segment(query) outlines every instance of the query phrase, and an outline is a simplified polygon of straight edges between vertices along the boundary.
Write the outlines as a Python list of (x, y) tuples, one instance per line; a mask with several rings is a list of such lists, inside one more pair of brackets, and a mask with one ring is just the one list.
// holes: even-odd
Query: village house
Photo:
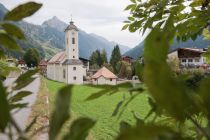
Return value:
[(47, 78), (57, 81), (66, 83), (71, 84), (83, 84), (83, 79), (86, 75), (86, 73), (89, 68), (89, 64), (84, 65), (83, 60), (82, 62), (79, 58), (79, 50), (78, 45), (79, 47), (78, 38), (78, 28), (75, 26), (73, 21), (71, 21), (69, 26), (65, 29), (65, 40), (66, 50), (57, 54), (49, 60), (48, 64), (47, 65)]
[(106, 85), (104, 84), (111, 85), (116, 85), (117, 83), (117, 78), (119, 78), (115, 75), (109, 70), (105, 67), (103, 67), (97, 71), (92, 77), (92, 84), (97, 85)]
[(206, 49), (202, 49), (186, 48), (180, 48), (176, 49), (172, 51), (168, 54), (168, 58), (171, 59), (176, 59), (176, 57), (179, 61), (181, 66), (186, 67), (200, 67), (204, 65), (205, 63), (205, 58), (202, 54), (206, 52)]
[(132, 63), (134, 59), (132, 57), (123, 55), (121, 58), (121, 62), (122, 61), (126, 62), (130, 64)]

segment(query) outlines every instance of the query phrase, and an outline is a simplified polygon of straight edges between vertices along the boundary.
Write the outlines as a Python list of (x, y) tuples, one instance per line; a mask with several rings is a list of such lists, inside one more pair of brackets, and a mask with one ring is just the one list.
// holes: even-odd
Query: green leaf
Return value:
[(7, 48), (13, 50), (19, 50), (20, 48), (17, 44), (15, 40), (11, 37), (8, 35), (4, 33), (0, 33), (0, 45), (2, 45)]
[(25, 39), (25, 37), (22, 31), (21, 30), (21, 29), (14, 25), (9, 23), (5, 23), (3, 24), (2, 25), (2, 26), (8, 34), (17, 38), (18, 39)]
[(26, 108), (28, 105), (28, 103), (16, 103), (14, 104), (10, 104), (10, 110), (17, 109)]
[(9, 99), (11, 103), (12, 102), (17, 102), (22, 100), (23, 98), (28, 96), (32, 94), (32, 92), (26, 91), (21, 91), (19, 92), (15, 95), (13, 96)]
[(133, 3), (136, 3), (136, 0), (129, 0)]
[(126, 30), (129, 26), (129, 24), (127, 24), (123, 26), (122, 29), (122, 30)]
[(95, 125), (95, 121), (92, 120), (88, 118), (80, 118), (75, 121), (73, 123), (70, 129), (70, 133), (64, 137), (64, 140), (86, 140), (86, 138), (88, 135), (90, 129)]
[[(129, 82), (128, 83), (124, 83), (113, 86), (107, 85), (101, 85), (100, 87), (104, 89), (102, 90), (101, 90), (98, 92), (94, 93), (88, 97), (87, 96), (86, 101), (93, 100), (98, 98), (102, 96), (108, 94), (106, 93), (111, 93), (111, 95), (115, 93), (120, 90), (123, 90), (130, 91), (128, 90), (134, 86)], [(96, 87), (98, 86), (88, 85), (91, 87)]]
[(126, 10), (134, 9), (136, 6), (136, 4), (132, 4), (128, 5), (125, 9)]
[(160, 140), (192, 140), (192, 138), (185, 137), (181, 135), (167, 127), (154, 125), (152, 124), (142, 124), (135, 127), (131, 128), (129, 128), (129, 127), (123, 131), (121, 133), (118, 137), (117, 140), (157, 140), (155, 139)]
[(135, 18), (133, 17), (128, 17), (128, 20), (133, 21), (135, 21)]
[(122, 133), (127, 130), (133, 127), (128, 123), (124, 121), (121, 121), (120, 124), (120, 132)]
[(123, 100), (119, 102), (116, 107), (112, 114), (112, 117), (116, 116), (120, 109), (120, 108), (123, 104), (124, 100)]
[(7, 125), (10, 120), (10, 115), (9, 104), (7, 100), (6, 94), (6, 90), (3, 86), (3, 84), (0, 80), (0, 131), (3, 132), (4, 132), (5, 129)]
[(10, 11), (5, 15), (4, 20), (19, 21), (26, 17), (28, 17), (32, 15), (42, 7), (42, 4), (37, 3), (33, 2), (28, 2), (23, 4), (22, 4)]
[(209, 120), (210, 120), (210, 101), (209, 103), (210, 99), (209, 87), (210, 83), (210, 78), (208, 78), (204, 80), (201, 82), (199, 93), (202, 99), (203, 105), (203, 106), (205, 109), (204, 111)]
[(170, 42), (174, 37), (174, 29), (173, 24), (168, 21), (165, 26), (166, 27), (162, 30), (158, 29), (152, 29), (154, 30), (150, 33), (145, 42), (145, 49), (144, 56), (145, 60), (144, 79), (148, 88), (150, 93), (157, 104), (157, 105), (166, 110), (167, 110), (170, 115), (178, 119), (179, 120), (184, 120), (186, 117), (185, 111), (191, 106), (193, 106), (193, 104), (189, 98), (187, 92), (186, 87), (181, 83), (177, 80), (174, 77), (166, 61)]
[(55, 108), (52, 114), (50, 121), (49, 139), (51, 140), (55, 140), (61, 129), (64, 123), (69, 119), (70, 115), (70, 105), (72, 92), (71, 91), (73, 86), (71, 85), (69, 85), (63, 88), (58, 91), (55, 104)]
[(29, 132), (34, 125), (37, 121), (37, 117), (38, 119), (37, 115), (27, 127), (26, 126), (25, 132)]
[(13, 88), (16, 90), (22, 89), (23, 88), (31, 83), (35, 78), (31, 77), (38, 72), (37, 68), (36, 70), (30, 70), (28, 71), (24, 74), (18, 77), (18, 78), (15, 82), (17, 85)]

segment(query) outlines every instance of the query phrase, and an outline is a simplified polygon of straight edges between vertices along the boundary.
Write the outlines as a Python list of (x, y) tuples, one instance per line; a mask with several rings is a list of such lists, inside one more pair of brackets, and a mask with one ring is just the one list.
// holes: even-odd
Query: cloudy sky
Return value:
[[(56, 16), (63, 21), (67, 23), (71, 20), (71, 14), (73, 15), (73, 19), (78, 27), (85, 31), (89, 33), (94, 33), (102, 36), (111, 41), (114, 41), (119, 43), (130, 47), (134, 47), (142, 41), (142, 36), (138, 33), (130, 33), (127, 31), (120, 31), (123, 25), (123, 21), (125, 20), (129, 13), (123, 10), (126, 6), (130, 3), (129, 0), (33, 0), (38, 2), (43, 3), (42, 9), (32, 17), (25, 19), (29, 22), (36, 24), (42, 24), (44, 21)], [(30, 1), (28, 0), (0, 0), (0, 2), (4, 5), (9, 9), (14, 8), (18, 4), (23, 2)]]

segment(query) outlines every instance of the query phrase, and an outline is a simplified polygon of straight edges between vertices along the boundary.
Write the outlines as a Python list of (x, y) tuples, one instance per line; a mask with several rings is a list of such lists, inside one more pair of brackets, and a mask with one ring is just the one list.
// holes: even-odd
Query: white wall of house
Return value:
[(54, 71), (53, 64), (48, 64), (47, 67), (47, 77), (48, 79), (52, 79), (53, 81), (54, 77)]
[(106, 78), (102, 76), (96, 79), (92, 79), (92, 83), (95, 85), (116, 85), (117, 83), (117, 79), (114, 79)]
[(173, 51), (175, 52), (172, 52), (168, 54), (168, 58), (175, 59), (173, 58), (178, 58), (178, 51)]
[(199, 66), (204, 64), (204, 58), (203, 57), (199, 57), (197, 58), (182, 58), (180, 59), (180, 63), (185, 66), (186, 65), (198, 65)]

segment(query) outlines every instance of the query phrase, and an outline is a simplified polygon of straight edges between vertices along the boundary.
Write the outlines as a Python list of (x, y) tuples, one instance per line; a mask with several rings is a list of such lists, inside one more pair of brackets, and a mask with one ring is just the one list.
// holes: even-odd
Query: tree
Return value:
[(106, 63), (108, 63), (107, 57), (107, 53), (105, 49), (103, 49), (101, 53), (101, 56), (103, 64)]
[(37, 67), (40, 60), (40, 56), (37, 50), (33, 48), (29, 48), (31, 49), (28, 49), (24, 55), (24, 57), (23, 58), (26, 63), (28, 67)]
[(103, 61), (101, 56), (101, 52), (98, 50), (96, 50), (97, 57), (97, 61), (96, 59), (98, 65), (101, 67), (103, 63)]
[(120, 50), (118, 45), (116, 45), (113, 50), (111, 55), (110, 64), (111, 64), (113, 68), (115, 73), (117, 73), (118, 72), (116, 67), (117, 63), (121, 60), (121, 55)]
[(118, 71), (118, 76), (121, 78), (131, 78), (132, 76), (132, 66), (128, 63), (124, 61), (119, 61), (116, 66), (116, 70)]
[(106, 63), (104, 63), (103, 66), (110, 70), (112, 73), (114, 71), (112, 66), (110, 64)]
[(90, 65), (92, 65), (96, 64), (97, 65), (98, 54), (94, 51), (91, 55), (90, 58)]
[(99, 50), (97, 50), (93, 52), (90, 57), (90, 63), (91, 67), (93, 65), (98, 65), (100, 67), (105, 63), (107, 63), (107, 54), (105, 50), (104, 49), (101, 53)]

